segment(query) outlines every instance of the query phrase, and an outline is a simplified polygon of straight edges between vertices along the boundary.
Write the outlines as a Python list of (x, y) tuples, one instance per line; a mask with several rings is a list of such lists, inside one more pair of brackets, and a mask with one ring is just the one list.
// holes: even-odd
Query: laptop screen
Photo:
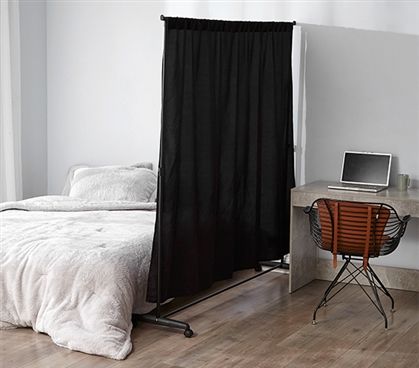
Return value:
[(378, 154), (346, 151), (344, 155), (343, 167), (342, 168), (341, 182), (348, 183), (388, 186), (391, 161), (391, 154)]

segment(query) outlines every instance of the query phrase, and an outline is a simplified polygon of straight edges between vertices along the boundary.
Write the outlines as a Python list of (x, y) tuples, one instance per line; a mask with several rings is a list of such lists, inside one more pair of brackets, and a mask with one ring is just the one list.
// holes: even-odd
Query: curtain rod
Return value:
[[(160, 20), (162, 21), (166, 20), (166, 17), (164, 15), (160, 15)], [(294, 24), (292, 25), (296, 25), (296, 21), (291, 22)]]

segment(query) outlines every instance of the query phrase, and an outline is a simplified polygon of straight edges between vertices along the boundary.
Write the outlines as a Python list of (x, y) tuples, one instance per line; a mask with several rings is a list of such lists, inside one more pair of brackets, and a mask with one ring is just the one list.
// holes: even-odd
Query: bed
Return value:
[(150, 170), (143, 168), (106, 167), (102, 168), (79, 168), (72, 175), (69, 195), (39, 197), (17, 202), (0, 203), (0, 301), (0, 328), (32, 327), (35, 331), (48, 334), (57, 345), (70, 349), (117, 359), (124, 359), (131, 351), (132, 313), (144, 314), (153, 309), (155, 305), (145, 302), (154, 231), (156, 205), (154, 199), (156, 184), (155, 174)]

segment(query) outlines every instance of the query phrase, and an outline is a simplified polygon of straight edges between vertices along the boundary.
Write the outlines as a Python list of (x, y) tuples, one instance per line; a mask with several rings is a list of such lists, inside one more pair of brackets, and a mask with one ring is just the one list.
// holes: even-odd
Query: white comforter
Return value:
[(23, 201), (0, 204), (0, 316), (0, 328), (31, 327), (36, 331), (47, 333), (57, 345), (87, 353), (100, 355), (116, 359), (124, 359), (132, 349), (130, 335), (132, 327), (131, 313), (145, 313), (153, 309), (153, 305), (145, 302), (155, 218), (155, 203), (117, 202), (92, 202), (61, 196), (46, 196)]

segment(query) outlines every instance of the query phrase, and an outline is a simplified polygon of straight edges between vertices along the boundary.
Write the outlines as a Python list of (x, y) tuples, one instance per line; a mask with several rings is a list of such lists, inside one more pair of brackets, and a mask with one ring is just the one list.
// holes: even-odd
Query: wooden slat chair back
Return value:
[(377, 257), (380, 253), (380, 249), (385, 242), (384, 231), (388, 220), (390, 216), (390, 210), (382, 205), (369, 204), (330, 200), (323, 200), (318, 202), (318, 208), (321, 228), (322, 244), (322, 248), (333, 252), (333, 266), (337, 267), (337, 254), (345, 254), (357, 256), (362, 256), (364, 261), (364, 267), (367, 267), (368, 257)]

